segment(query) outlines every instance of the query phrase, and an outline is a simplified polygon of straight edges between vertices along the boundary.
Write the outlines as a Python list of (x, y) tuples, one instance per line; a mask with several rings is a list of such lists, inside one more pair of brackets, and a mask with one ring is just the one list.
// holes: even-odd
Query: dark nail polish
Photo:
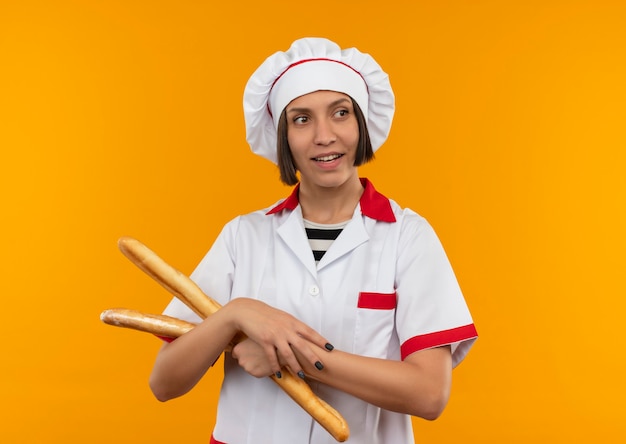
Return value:
[(334, 348), (333, 344), (327, 343), (326, 342), (325, 347), (328, 351), (332, 351)]
[(280, 379), (282, 376), (281, 372), (279, 371), (278, 370), (275, 374), (276, 378)]
[(300, 378), (304, 380), (305, 379), (305, 375), (303, 371), (302, 370), (297, 373), (297, 374)]
[(322, 363), (318, 361), (316, 363), (315, 361), (315, 366), (318, 370), (322, 370), (324, 367)]

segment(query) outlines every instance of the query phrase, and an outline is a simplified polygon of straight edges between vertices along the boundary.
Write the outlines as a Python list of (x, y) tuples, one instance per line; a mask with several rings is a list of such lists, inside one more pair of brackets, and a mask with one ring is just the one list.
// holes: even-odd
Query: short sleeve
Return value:
[(407, 210), (403, 222), (397, 267), (396, 288), (398, 303), (396, 318), (398, 335), (401, 343), (401, 355), (402, 359), (415, 352), (426, 349), (451, 344), (454, 367), (460, 363), (477, 337), (477, 333), (470, 313), (450, 263), (439, 239), (430, 225), (424, 218)]

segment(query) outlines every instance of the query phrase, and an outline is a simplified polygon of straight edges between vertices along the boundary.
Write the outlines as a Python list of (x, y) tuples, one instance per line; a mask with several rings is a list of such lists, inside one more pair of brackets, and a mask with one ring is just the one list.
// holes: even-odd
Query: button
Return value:
[(310, 295), (315, 296), (317, 296), (320, 292), (319, 287), (315, 285), (314, 285), (310, 287), (309, 290)]

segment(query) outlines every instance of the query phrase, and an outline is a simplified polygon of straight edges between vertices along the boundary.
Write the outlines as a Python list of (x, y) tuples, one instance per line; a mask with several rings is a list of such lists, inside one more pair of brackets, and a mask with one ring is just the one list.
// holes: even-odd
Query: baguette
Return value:
[(171, 338), (176, 338), (186, 333), (195, 327), (195, 324), (169, 316), (163, 315), (148, 314), (133, 310), (121, 308), (115, 308), (103, 311), (100, 316), (101, 321), (109, 325), (127, 328), (149, 333), (162, 337)]
[(284, 371), (280, 379), (273, 375), (270, 376), (288, 395), (339, 442), (344, 442), (349, 438), (350, 432), (347, 422), (339, 412), (323, 400), (313, 393), (309, 385), (304, 380), (292, 375), (289, 371)]
[(169, 292), (175, 296), (183, 302), (199, 316), (205, 318), (214, 313), (221, 308), (221, 305), (203, 293), (203, 291), (190, 279), (185, 275), (168, 264), (151, 250), (136, 239), (129, 237), (123, 237), (118, 240), (118, 248), (128, 259), (162, 286)]
[[(188, 277), (168, 264), (151, 250), (136, 239), (129, 237), (121, 237), (118, 242), (118, 247), (125, 256), (138, 267), (185, 304), (199, 316), (204, 319), (220, 309), (221, 305), (208, 296)], [(276, 383), (299, 405), (308, 413), (339, 442), (343, 442), (349, 438), (349, 426), (341, 414), (314, 394), (308, 384), (288, 371), (284, 371), (281, 378), (271, 375), (271, 379)], [(237, 343), (246, 337), (239, 335), (232, 340)]]

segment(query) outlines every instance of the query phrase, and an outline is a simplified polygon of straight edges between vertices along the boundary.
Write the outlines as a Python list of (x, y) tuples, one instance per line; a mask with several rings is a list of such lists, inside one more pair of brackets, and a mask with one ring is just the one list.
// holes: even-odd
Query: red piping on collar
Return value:
[[(397, 222), (388, 198), (376, 191), (371, 182), (366, 178), (360, 178), (361, 182), (364, 187), (364, 191), (360, 199), (361, 210), (362, 214), (373, 219), (384, 222)], [(287, 198), (268, 211), (266, 215), (274, 214), (284, 210), (293, 210), (299, 205), (298, 192), (300, 184), (298, 184)]]

